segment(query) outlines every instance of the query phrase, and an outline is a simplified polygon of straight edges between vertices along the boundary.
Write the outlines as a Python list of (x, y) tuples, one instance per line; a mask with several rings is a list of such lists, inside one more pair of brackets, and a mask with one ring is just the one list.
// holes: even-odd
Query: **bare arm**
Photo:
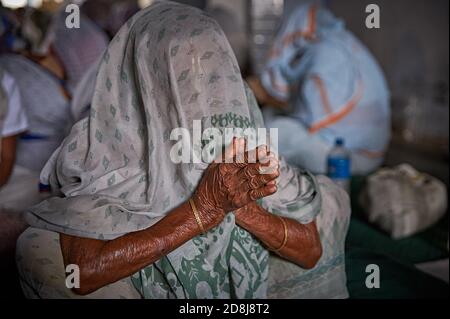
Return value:
[(264, 87), (258, 77), (251, 77), (246, 79), (247, 82), (249, 86), (252, 90), (257, 100), (260, 105), (265, 105), (273, 107), (280, 109), (285, 109), (289, 106), (287, 102), (281, 101), (270, 95)]
[(17, 136), (6, 137), (0, 140), (2, 144), (0, 150), (1, 150), (0, 173), (0, 187), (7, 183), (12, 171), (15, 162), (16, 154)]
[[(315, 221), (304, 225), (292, 219), (287, 218), (283, 218), (287, 227), (288, 239), (284, 248), (277, 252), (277, 254), (307, 269), (313, 268), (316, 264), (321, 256), (322, 252), (322, 248)], [(236, 211), (235, 215), (237, 224), (251, 233), (262, 241), (266, 246), (276, 249), (282, 245), (285, 233), (283, 224), (280, 218), (268, 212), (254, 202)]]
[[(189, 203), (185, 203), (173, 210), (156, 224), (147, 229), (125, 235), (116, 239), (108, 241), (82, 238), (60, 234), (60, 241), (65, 265), (70, 264), (77, 264), (80, 269), (80, 288), (73, 290), (79, 294), (88, 294), (108, 284), (129, 276), (166, 255), (187, 241), (200, 234), (200, 229)], [(276, 192), (275, 183), (269, 183), (279, 176), (278, 168), (274, 173), (254, 176), (247, 171), (257, 172), (261, 164), (224, 163), (220, 164), (214, 163), (209, 166), (204, 175), (192, 198), (198, 211), (200, 219), (206, 231), (218, 225), (223, 219), (226, 213), (242, 207), (258, 198), (264, 197)], [(278, 162), (274, 160), (271, 167), (278, 167)], [(249, 176), (252, 176), (251, 184)]]
[[(108, 241), (75, 237), (62, 234), (60, 236), (60, 242), (65, 264), (77, 264), (80, 268), (80, 288), (73, 290), (80, 295), (88, 294), (106, 285), (131, 275), (174, 250), (190, 239), (201, 233), (189, 204), (186, 202), (177, 208), (156, 224), (148, 229), (128, 234), (114, 240)], [(221, 220), (219, 218), (206, 225), (207, 218), (203, 216), (205, 212), (199, 210), (205, 225), (209, 229)]]

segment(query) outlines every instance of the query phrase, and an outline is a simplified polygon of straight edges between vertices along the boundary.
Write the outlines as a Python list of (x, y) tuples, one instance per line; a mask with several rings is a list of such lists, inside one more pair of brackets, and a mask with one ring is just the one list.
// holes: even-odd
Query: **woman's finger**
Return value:
[(279, 166), (276, 162), (272, 165), (270, 174), (261, 174), (261, 168), (262, 170), (261, 164), (257, 164), (253, 164), (243, 168), (244, 174), (248, 180), (250, 185), (252, 189), (256, 189), (261, 187), (265, 185), (269, 182), (275, 179), (279, 176)]
[(237, 138), (235, 137), (230, 145), (226, 148), (224, 158), (226, 163), (233, 163), (240, 168), (245, 166), (241, 164), (250, 164), (259, 162), (268, 164), (270, 159), (276, 157), (273, 153), (268, 151), (268, 147), (265, 145), (258, 146), (256, 149), (251, 150), (247, 150), (248, 144), (246, 138)]
[(252, 201), (254, 201), (261, 198), (272, 195), (273, 194), (277, 191), (277, 186), (275, 185), (266, 185), (258, 189), (256, 189), (249, 191), (248, 196), (249, 194), (249, 202)]
[(238, 141), (237, 145), (237, 149), (234, 161), (235, 166), (240, 167), (245, 167), (245, 166), (247, 162), (246, 151), (247, 143), (245, 139), (244, 138), (240, 138)]
[(238, 181), (238, 192), (243, 193), (247, 192), (252, 189), (257, 189), (276, 179), (279, 175), (279, 167), (278, 162), (274, 161), (272, 165), (270, 174), (261, 174), (261, 163), (251, 164), (247, 165), (238, 172), (232, 178)]
[(237, 137), (233, 137), (232, 141), (229, 146), (225, 149), (221, 163), (230, 163), (234, 162), (234, 160), (237, 154), (237, 150), (239, 142), (239, 140)]
[(260, 170), (260, 174), (272, 174), (276, 173), (277, 169), (278, 171), (280, 166), (279, 160), (276, 155), (272, 154), (270, 154), (267, 158), (267, 163), (261, 163)]
[(276, 179), (272, 179), (274, 180), (269, 181), (266, 185), (270, 186), (275, 185), (276, 187), (277, 183)]
[(261, 145), (254, 149), (250, 150), (245, 153), (245, 162), (250, 164), (259, 162), (268, 155), (268, 150), (266, 145)]

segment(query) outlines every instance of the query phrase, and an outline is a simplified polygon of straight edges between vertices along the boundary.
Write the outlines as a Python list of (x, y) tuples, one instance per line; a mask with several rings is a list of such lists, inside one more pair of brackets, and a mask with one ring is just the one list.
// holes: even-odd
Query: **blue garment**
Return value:
[[(346, 147), (352, 151), (371, 158), (376, 158), (381, 163), (390, 138), (390, 119), (389, 92), (382, 72), (374, 58), (361, 42), (345, 29), (342, 21), (334, 17), (330, 11), (316, 3), (310, 3), (298, 7), (286, 22), (276, 40), (265, 69), (261, 77), (263, 86), (275, 98), (288, 102), (292, 106), (288, 116), (299, 120), (312, 134), (316, 134), (331, 146), (337, 137), (345, 138)], [(294, 139), (296, 134), (291, 134)]]
[(20, 25), (13, 12), (10, 10), (0, 6), (0, 54), (2, 53), (16, 51), (24, 49), (26, 45), (26, 41), (20, 35)]

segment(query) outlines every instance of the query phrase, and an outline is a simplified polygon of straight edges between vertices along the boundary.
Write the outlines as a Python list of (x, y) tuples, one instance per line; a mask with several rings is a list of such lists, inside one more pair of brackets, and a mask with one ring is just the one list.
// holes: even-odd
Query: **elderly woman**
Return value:
[[(224, 35), (217, 23), (199, 10), (170, 2), (158, 2), (133, 17), (118, 33), (111, 43), (100, 66), (90, 116), (76, 124), (69, 135), (44, 168), (40, 179), (50, 184), (55, 196), (32, 208), (27, 219), (32, 226), (18, 240), (17, 258), (23, 287), (27, 296), (44, 298), (88, 296), (94, 298), (252, 298), (275, 297), (346, 297), (343, 246), (348, 223), (348, 198), (325, 178), (317, 180), (307, 172), (287, 166), (263, 146), (245, 153), (243, 139), (234, 139), (224, 154), (226, 161), (210, 163), (175, 163), (171, 156), (174, 144), (171, 132), (178, 127), (192, 131), (194, 120), (200, 120), (203, 133), (214, 127), (222, 132), (231, 127), (237, 136), (242, 129), (263, 127), (263, 121), (253, 96), (243, 83), (236, 60)], [(81, 279), (73, 292), (64, 283), (63, 262), (65, 266), (78, 265)], [(208, 134), (203, 134), (203, 151), (210, 142)], [(256, 162), (235, 160), (240, 157), (248, 159), (255, 153)], [(194, 147), (194, 154), (199, 155), (200, 150)], [(261, 174), (262, 168), (271, 170)]]

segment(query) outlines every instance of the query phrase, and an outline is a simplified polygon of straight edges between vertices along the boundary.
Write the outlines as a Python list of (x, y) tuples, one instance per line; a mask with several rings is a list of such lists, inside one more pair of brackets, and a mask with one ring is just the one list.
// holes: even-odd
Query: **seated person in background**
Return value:
[(139, 11), (139, 5), (137, 0), (97, 0), (93, 1), (84, 1), (81, 7), (81, 12), (85, 15), (100, 28), (105, 31), (109, 38), (113, 38), (115, 35), (126, 21)]
[[(15, 172), (21, 173), (15, 178), (10, 180), (8, 190), (15, 190), (26, 185), (27, 192), (10, 191), (2, 190), (0, 203), (4, 208), (5, 204), (9, 210), (20, 211), (39, 202), (42, 198), (39, 192), (39, 182), (37, 177), (46, 162), (65, 137), (73, 123), (70, 107), (70, 100), (74, 86), (94, 62), (98, 61), (107, 46), (107, 41), (99, 41), (96, 28), (83, 19), (80, 29), (68, 30), (64, 24), (64, 17), (60, 13), (51, 19), (47, 18), (53, 26), (36, 23), (43, 20), (38, 11), (33, 9), (26, 9), (22, 19), (22, 30), (23, 40), (27, 45), (20, 50), (20, 54), (4, 53), (0, 56), (0, 66), (6, 70), (14, 78), (16, 93), (20, 95), (21, 105), (28, 120), (28, 129), (26, 133), (15, 139)], [(43, 36), (37, 38), (38, 31), (42, 31)]]
[[(119, 32), (110, 45), (100, 65), (90, 115), (74, 125), (71, 132), (46, 165), (41, 175), (43, 183), (48, 183), (54, 196), (32, 208), (26, 218), (31, 226), (18, 240), (17, 256), (18, 266), (26, 296), (46, 298), (77, 297), (64, 283), (64, 265), (77, 264), (80, 269), (80, 285), (74, 293), (93, 297), (198, 298), (318, 297), (338, 298), (347, 296), (344, 262), (344, 243), (349, 217), (348, 196), (326, 178), (316, 178), (307, 172), (288, 165), (264, 147), (245, 151), (245, 140), (233, 138), (224, 154), (233, 163), (177, 163), (173, 157), (175, 142), (170, 137), (174, 129), (185, 127), (191, 134), (195, 120), (201, 121), (203, 142), (211, 138), (207, 130), (217, 129), (222, 135), (227, 127), (237, 135), (244, 128), (255, 129), (265, 126), (253, 95), (244, 84), (231, 48), (218, 24), (200, 10), (170, 2), (157, 2), (136, 15)], [(249, 156), (251, 152), (258, 152), (258, 161), (236, 163), (236, 154)], [(202, 150), (187, 148), (189, 158)], [(271, 172), (260, 174), (261, 166), (273, 168)], [(129, 285), (114, 294), (119, 282)], [(271, 161), (263, 165), (263, 159)]]
[(80, 15), (80, 28), (68, 28), (66, 25), (66, 19), (69, 14), (64, 11), (65, 5), (60, 10), (51, 15), (38, 9), (27, 7), (21, 17), (21, 33), (23, 37), (29, 44), (29, 48), (23, 53), (33, 60), (51, 55), (55, 58), (55, 62), (59, 64), (63, 71), (59, 79), (69, 93), (73, 93), (76, 86), (80, 80), (93, 64), (97, 62), (104, 52), (109, 42), (109, 39), (105, 32), (102, 30), (83, 14)]
[(16, 154), (16, 146), (18, 136), (26, 131), (28, 126), (28, 122), (24, 110), (22, 106), (18, 89), (14, 79), (1, 68), (0, 69), (0, 189), (7, 183), (11, 175), (14, 165)]
[[(38, 173), (33, 173), (26, 169), (16, 164), (16, 154), (18, 141), (21, 135), (27, 131), (28, 127), (28, 120), (20, 98), (19, 89), (14, 79), (0, 67), (0, 211), (6, 210), (11, 211), (21, 211), (29, 206), (38, 202), (37, 191), (39, 179)], [(17, 200), (17, 194), (22, 194), (21, 200)]]
[(332, 13), (320, 5), (313, 2), (298, 7), (285, 23), (275, 41), (265, 68), (259, 79), (250, 79), (249, 84), (254, 91), (259, 102), (275, 108), (264, 109), (266, 126), (279, 128), (279, 152), (286, 157), (288, 162), (316, 173), (326, 173), (326, 158), (337, 137), (345, 139), (345, 146), (352, 152), (352, 172), (356, 174), (367, 174), (382, 164), (390, 136), (390, 118), (389, 93), (382, 71), (373, 57), (364, 45), (344, 27), (343, 22), (334, 17)]
[(22, 135), (18, 141), (17, 150), (17, 163), (26, 168), (39, 172), (53, 152), (65, 137), (71, 124), (71, 118), (68, 98), (69, 94), (61, 84), (61, 80), (64, 71), (53, 54), (48, 54), (42, 57), (27, 55), (31, 58), (15, 54), (5, 54), (0, 57), (0, 66), (7, 70), (15, 80), (24, 110), (29, 122), (29, 128), (26, 134)]
[(83, 14), (80, 17), (80, 28), (68, 29), (65, 24), (65, 20), (67, 15), (64, 11), (60, 11), (55, 15), (53, 23), (55, 26), (54, 31), (54, 39), (51, 44), (51, 48), (64, 68), (66, 85), (67, 89), (73, 94), (77, 85), (82, 78), (94, 64), (98, 64), (98, 61), (105, 51), (109, 43), (109, 39), (105, 32), (102, 30)]

